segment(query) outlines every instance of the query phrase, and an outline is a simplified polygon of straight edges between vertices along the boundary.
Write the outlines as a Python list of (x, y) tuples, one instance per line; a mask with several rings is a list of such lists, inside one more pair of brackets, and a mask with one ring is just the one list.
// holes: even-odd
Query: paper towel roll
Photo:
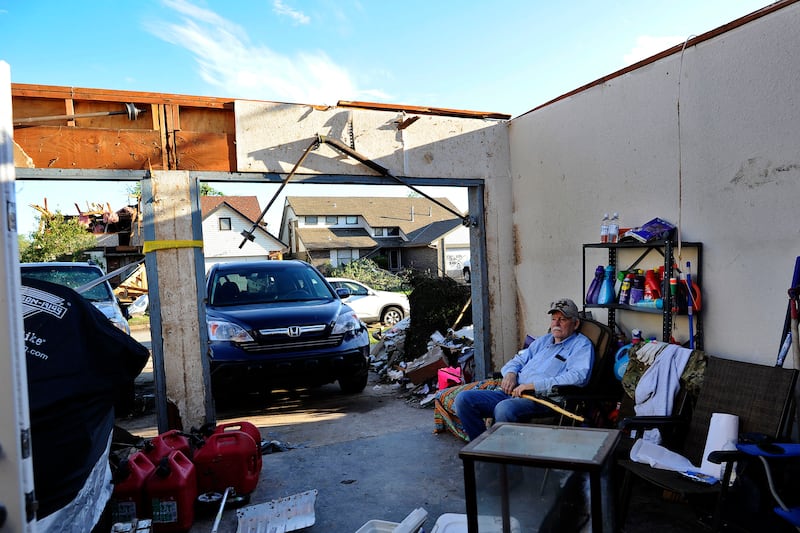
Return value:
[(723, 465), (710, 462), (707, 458), (712, 451), (719, 450), (730, 450), (735, 449), (738, 441), (738, 416), (724, 413), (713, 413), (710, 421), (709, 430), (703, 454), (700, 471), (704, 473), (721, 479), (721, 474)]

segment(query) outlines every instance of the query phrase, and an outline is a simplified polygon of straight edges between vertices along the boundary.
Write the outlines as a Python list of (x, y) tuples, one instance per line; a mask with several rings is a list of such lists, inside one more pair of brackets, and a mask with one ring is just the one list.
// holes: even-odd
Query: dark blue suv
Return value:
[(211, 358), (210, 367), (212, 386), (215, 396), (222, 390), (257, 391), (300, 386), (316, 386), (337, 381), (342, 391), (349, 393), (361, 392), (367, 384), (368, 372), (369, 338), (366, 327), (349, 307), (340, 300), (348, 290), (339, 294), (312, 265), (298, 260), (266, 260), (254, 262), (221, 263), (212, 266), (207, 275), (207, 298), (206, 309)]

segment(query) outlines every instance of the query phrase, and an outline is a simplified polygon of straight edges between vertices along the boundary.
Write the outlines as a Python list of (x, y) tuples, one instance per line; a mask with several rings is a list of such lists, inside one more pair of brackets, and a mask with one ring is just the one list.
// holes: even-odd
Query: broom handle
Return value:
[(533, 395), (523, 393), (521, 397), (538, 403), (544, 405), (557, 412), (567, 417), (575, 420), (579, 422), (584, 422), (584, 417), (571, 412), (550, 401), (537, 397)]

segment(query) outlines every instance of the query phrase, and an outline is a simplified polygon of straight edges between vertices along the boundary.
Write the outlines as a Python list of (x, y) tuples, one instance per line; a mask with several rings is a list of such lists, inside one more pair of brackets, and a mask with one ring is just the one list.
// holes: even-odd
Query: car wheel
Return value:
[(338, 379), (339, 386), (342, 392), (349, 394), (361, 393), (367, 385), (368, 377), (368, 373), (365, 372), (361, 374), (344, 378), (344, 377)]
[(381, 321), (384, 326), (390, 327), (394, 325), (398, 322), (403, 319), (403, 313), (401, 309), (397, 307), (387, 307), (383, 312), (381, 317)]
[(463, 271), (464, 282), (469, 283), (471, 282), (471, 273), (469, 268), (465, 268)]

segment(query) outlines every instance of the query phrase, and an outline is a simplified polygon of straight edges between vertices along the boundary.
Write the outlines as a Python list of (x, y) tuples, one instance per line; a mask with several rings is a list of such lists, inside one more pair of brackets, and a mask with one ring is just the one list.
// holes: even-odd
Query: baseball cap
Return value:
[(565, 317), (572, 318), (574, 319), (579, 318), (579, 311), (575, 303), (570, 299), (564, 298), (551, 303), (550, 309), (547, 314), (551, 314), (557, 311), (561, 312)]

